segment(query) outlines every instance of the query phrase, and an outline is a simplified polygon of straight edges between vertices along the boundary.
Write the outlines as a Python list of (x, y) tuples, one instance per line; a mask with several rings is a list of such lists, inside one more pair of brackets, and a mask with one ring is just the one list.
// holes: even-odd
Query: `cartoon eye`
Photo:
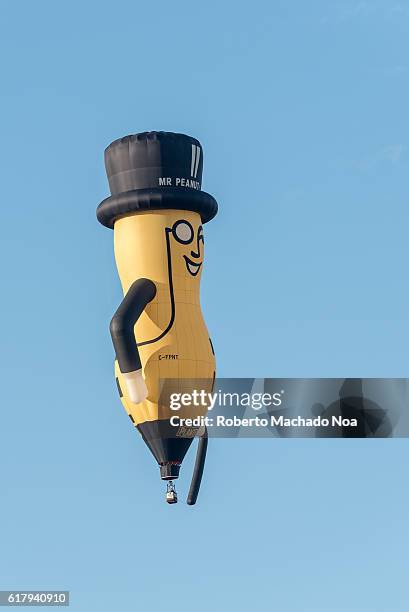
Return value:
[(204, 243), (203, 228), (204, 227), (200, 226), (198, 232), (198, 241), (202, 241), (203, 245)]
[(188, 244), (193, 241), (194, 232), (193, 228), (190, 223), (184, 220), (180, 220), (173, 225), (172, 232), (174, 236), (177, 241), (183, 244)]

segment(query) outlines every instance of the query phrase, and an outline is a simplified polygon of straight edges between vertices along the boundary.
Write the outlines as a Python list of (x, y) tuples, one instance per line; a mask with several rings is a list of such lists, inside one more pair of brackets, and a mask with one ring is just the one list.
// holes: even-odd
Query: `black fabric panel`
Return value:
[(122, 389), (121, 388), (118, 377), (116, 377), (116, 382), (118, 393), (119, 393), (119, 397), (123, 397)]
[(149, 421), (136, 425), (146, 443), (159, 465), (163, 465), (170, 462), (181, 464), (192, 442), (193, 437), (175, 437), (175, 427), (172, 427), (169, 420), (161, 420), (157, 421)]

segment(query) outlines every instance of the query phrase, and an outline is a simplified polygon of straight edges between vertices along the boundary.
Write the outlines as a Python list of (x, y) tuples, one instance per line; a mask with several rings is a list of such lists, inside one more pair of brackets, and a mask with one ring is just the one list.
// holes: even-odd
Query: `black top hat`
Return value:
[(110, 189), (112, 195), (101, 202), (97, 209), (97, 218), (104, 225), (112, 229), (117, 218), (140, 211), (168, 209), (187, 210), (198, 212), (204, 224), (216, 215), (218, 208), (217, 202), (212, 196), (201, 190), (203, 163), (203, 152), (199, 141), (187, 135), (168, 132), (145, 132), (139, 134), (126, 136), (111, 143), (105, 151), (105, 163)]

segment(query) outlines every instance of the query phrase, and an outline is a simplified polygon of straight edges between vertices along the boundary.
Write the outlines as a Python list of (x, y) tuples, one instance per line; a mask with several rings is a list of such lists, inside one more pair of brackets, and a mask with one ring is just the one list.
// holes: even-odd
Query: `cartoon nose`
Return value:
[(197, 238), (197, 252), (193, 251), (192, 249), (191, 254), (192, 257), (197, 259), (200, 258), (201, 255), (200, 250), (200, 244), (199, 235)]

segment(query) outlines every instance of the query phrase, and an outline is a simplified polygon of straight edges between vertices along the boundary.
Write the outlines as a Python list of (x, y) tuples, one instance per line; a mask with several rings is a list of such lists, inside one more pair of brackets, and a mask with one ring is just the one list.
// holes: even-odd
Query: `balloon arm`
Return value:
[(208, 443), (207, 430), (204, 434), (199, 440), (198, 447), (196, 457), (194, 469), (191, 483), (188, 495), (187, 502), (188, 505), (193, 505), (196, 503), (199, 491), (204, 469)]
[(135, 324), (141, 315), (147, 305), (156, 296), (156, 286), (150, 279), (142, 278), (137, 280), (132, 284), (119, 307), (112, 318), (110, 325), (110, 330), (111, 336), (119, 366), (122, 373), (128, 373), (140, 370), (142, 366), (135, 337), (134, 328)]

